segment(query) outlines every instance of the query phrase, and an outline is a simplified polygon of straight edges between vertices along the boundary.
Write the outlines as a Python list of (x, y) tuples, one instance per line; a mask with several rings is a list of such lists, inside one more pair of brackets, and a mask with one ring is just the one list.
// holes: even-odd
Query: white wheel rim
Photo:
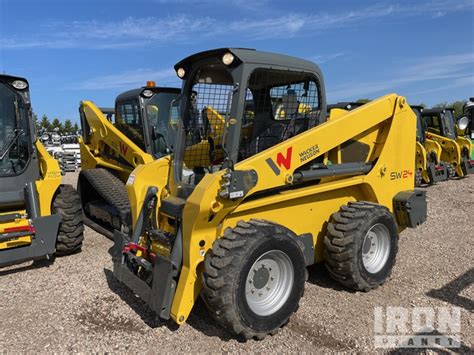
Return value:
[(294, 267), (288, 255), (282, 251), (278, 250), (273, 250), (265, 253), (258, 258), (251, 267), (246, 279), (245, 290), (245, 295), (248, 306), (254, 313), (260, 316), (267, 316), (276, 313), (285, 304), (289, 297), (294, 283)]
[(364, 238), (362, 245), (362, 259), (364, 267), (370, 273), (374, 274), (380, 271), (384, 267), (388, 260), (390, 252), (390, 234), (386, 226), (380, 223), (377, 223), (369, 229)]

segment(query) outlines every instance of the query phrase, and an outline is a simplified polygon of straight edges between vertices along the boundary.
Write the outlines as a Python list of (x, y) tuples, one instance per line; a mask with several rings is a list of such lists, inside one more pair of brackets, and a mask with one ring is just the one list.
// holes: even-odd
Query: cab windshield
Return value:
[(0, 177), (16, 175), (20, 174), (25, 168), (27, 164), (29, 156), (27, 131), (28, 129), (28, 122), (25, 108), (19, 95), (4, 83), (0, 83)]
[(454, 139), (456, 138), (456, 132), (454, 124), (454, 119), (451, 111), (446, 111), (442, 117), (442, 127), (443, 125), (445, 131), (444, 135), (449, 138)]
[(145, 102), (145, 108), (150, 135), (151, 145), (152, 150), (155, 156), (158, 157), (168, 154), (173, 147), (176, 135), (174, 122), (169, 122), (170, 117), (175, 116), (170, 114), (170, 110), (178, 104), (179, 94), (162, 92), (155, 95)]
[(138, 146), (144, 151), (150, 152), (156, 159), (169, 153), (172, 148), (172, 142), (174, 142), (174, 131), (169, 132), (168, 123), (170, 108), (173, 102), (178, 99), (179, 95), (178, 93), (159, 92), (144, 102), (144, 110), (140, 109), (142, 108), (139, 98), (132, 100), (121, 102), (117, 104), (115, 126)]

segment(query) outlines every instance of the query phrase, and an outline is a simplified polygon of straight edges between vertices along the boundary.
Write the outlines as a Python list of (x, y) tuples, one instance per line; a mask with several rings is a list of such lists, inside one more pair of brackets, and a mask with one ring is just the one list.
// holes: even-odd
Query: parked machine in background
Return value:
[(157, 87), (154, 82), (148, 82), (147, 86), (122, 93), (116, 99), (114, 109), (100, 109), (90, 101), (82, 101), (79, 108), (82, 128), (82, 136), (79, 140), (81, 156), (81, 171), (78, 182), (78, 187), (87, 224), (108, 237), (112, 237), (114, 229), (128, 230), (131, 222), (130, 211), (130, 205), (125, 188), (125, 183), (133, 169), (139, 165), (147, 163), (169, 154), (174, 143), (174, 126), (168, 122), (171, 110), (175, 110), (177, 116), (177, 106), (172, 103), (179, 101), (180, 89), (175, 88)]
[[(463, 115), (457, 120), (458, 134), (467, 138), (470, 139), (471, 143), (474, 144), (474, 97), (471, 97), (465, 104), (463, 108)], [(471, 159), (474, 159), (474, 148), (471, 151)]]
[(415, 162), (416, 166), (415, 181), (415, 186), (421, 186), (423, 183), (432, 185), (440, 181), (446, 181), (449, 177), (449, 173), (454, 174), (454, 170), (448, 170), (448, 168), (445, 164), (441, 162), (442, 147), (439, 143), (426, 137), (426, 129), (425, 124), (422, 118), (423, 107), (411, 105), (411, 107), (417, 117), (417, 128), (416, 157)]
[(71, 185), (61, 185), (61, 174), (57, 161), (51, 157), (36, 136), (32, 114), (28, 81), (23, 78), (4, 75), (0, 75), (0, 267), (25, 261), (52, 257), (57, 254), (69, 254), (80, 250), (83, 238), (83, 223), (81, 207), (78, 195)]
[(462, 177), (474, 173), (474, 161), (470, 158), (472, 151), (472, 144), (470, 140), (457, 134), (456, 124), (453, 115), (453, 110), (448, 108), (433, 108), (431, 109), (425, 109), (421, 112), (422, 118), (426, 127), (426, 138), (434, 141), (440, 144), (442, 148), (441, 161), (446, 164), (448, 171), (448, 177), (452, 177), (455, 175)]
[[(390, 275), (397, 252), (398, 234), (408, 227), (415, 227), (426, 220), (425, 191), (414, 190), (416, 131), (416, 116), (404, 98), (393, 94), (379, 98), (359, 108), (328, 120), (323, 76), (316, 64), (302, 59), (252, 50), (223, 48), (194, 54), (176, 64), (175, 69), (183, 84), (176, 141), (172, 155), (139, 165), (130, 175), (126, 185), (131, 204), (133, 229), (129, 234), (115, 230), (112, 253), (115, 277), (139, 295), (159, 317), (181, 324), (186, 321), (197, 299), (201, 295), (211, 315), (231, 332), (245, 338), (263, 338), (278, 331), (296, 310), (303, 294), (308, 265), (324, 261), (331, 275), (340, 283), (355, 290), (368, 291), (382, 285)], [(213, 125), (222, 118), (225, 124)], [(216, 145), (216, 137), (223, 137)]]

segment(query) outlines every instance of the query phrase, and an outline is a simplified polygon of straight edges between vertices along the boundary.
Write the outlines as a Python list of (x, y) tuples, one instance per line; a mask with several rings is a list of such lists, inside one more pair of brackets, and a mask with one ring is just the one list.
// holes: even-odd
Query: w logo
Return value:
[(120, 153), (124, 156), (126, 156), (128, 148), (128, 146), (127, 146), (121, 142), (119, 142)]
[(284, 167), (288, 171), (291, 167), (292, 147), (288, 147), (286, 152), (286, 156), (285, 156), (280, 152), (277, 154), (276, 159), (276, 163), (270, 158), (266, 159), (267, 164), (268, 164), (277, 177), (278, 176), (280, 175), (280, 168)]

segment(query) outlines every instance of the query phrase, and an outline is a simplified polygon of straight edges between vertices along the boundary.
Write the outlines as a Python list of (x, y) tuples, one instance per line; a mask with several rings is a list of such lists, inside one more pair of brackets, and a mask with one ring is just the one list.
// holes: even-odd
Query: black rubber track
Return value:
[(60, 185), (60, 186), (52, 204), (52, 213), (60, 215), (62, 219), (59, 228), (56, 244), (56, 255), (67, 255), (78, 251), (81, 249), (84, 235), (83, 215), (79, 195), (75, 189), (70, 185)]
[[(81, 171), (79, 178), (79, 185), (84, 178), (106, 203), (116, 208), (118, 212), (123, 225), (129, 228), (131, 224), (131, 209), (130, 204), (124, 183), (110, 172), (108, 170), (101, 168), (89, 169)], [(87, 191), (81, 191), (81, 195), (87, 194)], [(82, 185), (80, 185), (79, 190), (83, 189)]]
[[(303, 294), (305, 281), (307, 273), (305, 267), (303, 254), (292, 232), (283, 227), (267, 221), (253, 219), (247, 222), (240, 221), (235, 228), (227, 228), (222, 238), (216, 240), (213, 244), (212, 251), (207, 254), (205, 260), (205, 270), (203, 274), (203, 286), (201, 295), (210, 313), (216, 321), (233, 333), (245, 339), (263, 339), (267, 334), (275, 335), (281, 327), (288, 323), (289, 318), (298, 308), (299, 301)], [(294, 286), (290, 297), (284, 306), (274, 314), (263, 319), (246, 310), (246, 304), (243, 300), (242, 294), (246, 291), (239, 291), (238, 285), (243, 285), (239, 280), (247, 275), (242, 271), (244, 265), (248, 265), (250, 255), (261, 247), (264, 241), (271, 243), (273, 239), (279, 243), (292, 244), (287, 248), (291, 248), (294, 252), (291, 256), (295, 272)], [(254, 327), (249, 327), (250, 322)]]
[[(368, 291), (376, 288), (381, 285), (389, 278), (393, 268), (398, 250), (398, 235), (397, 228), (392, 215), (386, 207), (374, 203), (373, 202), (351, 202), (347, 205), (341, 206), (339, 212), (333, 214), (331, 220), (328, 224), (327, 231), (324, 241), (324, 254), (327, 268), (330, 274), (334, 279), (347, 287), (360, 291)], [(363, 269), (361, 257), (361, 245), (367, 231), (373, 224), (373, 220), (381, 221), (385, 223), (391, 235), (391, 252), (384, 268), (377, 275), (370, 275)]]

